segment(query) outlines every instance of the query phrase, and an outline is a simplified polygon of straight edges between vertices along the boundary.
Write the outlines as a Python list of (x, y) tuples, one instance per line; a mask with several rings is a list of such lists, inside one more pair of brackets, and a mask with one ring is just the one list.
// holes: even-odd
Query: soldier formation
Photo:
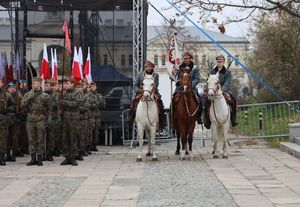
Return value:
[(26, 82), (22, 80), (15, 82), (10, 82), (5, 86), (4, 82), (0, 79), (0, 166), (6, 165), (6, 161), (16, 162), (16, 156), (24, 156), (24, 154), (31, 154), (31, 160), (25, 165), (30, 166), (35, 165), (42, 166), (44, 160), (53, 161), (53, 156), (58, 156), (62, 153), (65, 159), (60, 165), (65, 165), (70, 164), (74, 166), (78, 165), (77, 160), (84, 160), (83, 157), (97, 150), (98, 139), (100, 127), (100, 108), (103, 103), (103, 98), (97, 91), (96, 83), (93, 82), (89, 85), (83, 82), (78, 83), (71, 79), (62, 82), (43, 80), (37, 77), (32, 79), (32, 89), (28, 92)]

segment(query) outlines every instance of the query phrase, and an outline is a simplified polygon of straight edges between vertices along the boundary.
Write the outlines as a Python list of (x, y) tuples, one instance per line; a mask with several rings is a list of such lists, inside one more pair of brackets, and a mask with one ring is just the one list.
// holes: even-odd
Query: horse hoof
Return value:
[(185, 155), (189, 155), (189, 152), (187, 151), (186, 150)]
[(228, 159), (228, 155), (223, 155), (224, 160), (225, 159)]
[(137, 157), (136, 162), (142, 162), (142, 158), (138, 158)]
[(148, 157), (152, 156), (153, 154), (149, 152), (145, 155)]
[(185, 157), (180, 157), (180, 160), (185, 160)]
[(215, 159), (220, 157), (217, 155), (213, 155), (214, 160)]
[(158, 158), (157, 157), (153, 157), (152, 160), (153, 161), (158, 161)]
[(175, 155), (180, 155), (180, 153), (181, 152), (177, 151), (176, 150)]

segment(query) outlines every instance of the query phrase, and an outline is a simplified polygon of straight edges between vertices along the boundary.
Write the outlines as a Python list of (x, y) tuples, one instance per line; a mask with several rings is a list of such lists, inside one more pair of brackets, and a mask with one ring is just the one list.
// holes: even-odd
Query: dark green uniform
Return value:
[(92, 100), (92, 106), (91, 108), (93, 112), (94, 127), (92, 131), (92, 143), (93, 149), (95, 148), (99, 141), (99, 132), (101, 124), (100, 115), (100, 107), (101, 107), (103, 103), (103, 99), (101, 94), (97, 93), (97, 91), (93, 92), (91, 92)]

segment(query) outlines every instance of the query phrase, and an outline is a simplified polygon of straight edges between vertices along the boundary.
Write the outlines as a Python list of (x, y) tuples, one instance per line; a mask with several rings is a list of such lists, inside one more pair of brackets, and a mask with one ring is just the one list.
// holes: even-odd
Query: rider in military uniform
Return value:
[[(233, 127), (237, 126), (239, 124), (236, 120), (236, 110), (237, 106), (236, 99), (233, 95), (230, 89), (232, 77), (231, 71), (227, 70), (225, 66), (224, 65), (225, 61), (225, 57), (223, 55), (219, 55), (217, 57), (216, 56), (217, 66), (210, 71), (210, 74), (215, 74), (219, 71), (219, 79), (222, 89), (223, 93), (225, 96), (227, 102), (231, 107), (231, 123)], [(209, 114), (210, 101), (206, 97), (205, 112), (205, 124), (204, 124), (207, 129), (210, 129), (211, 123), (210, 119)], [(226, 93), (230, 95), (230, 99), (228, 102), (228, 99), (226, 95)]]
[(29, 148), (31, 156), (31, 161), (26, 164), (27, 166), (36, 165), (41, 166), (43, 165), (42, 161), (43, 155), (45, 151), (46, 139), (46, 132), (45, 127), (47, 123), (47, 118), (50, 107), (49, 102), (50, 104), (50, 98), (48, 94), (44, 93), (41, 89), (41, 85), (42, 79), (35, 77), (32, 81), (32, 90), (25, 94), (21, 102), (21, 107), (27, 111), (27, 121), (26, 126), (28, 134), (29, 142)]
[[(197, 98), (196, 87), (200, 81), (200, 76), (199, 67), (195, 65), (193, 61), (192, 62), (193, 56), (189, 53), (184, 53), (182, 57), (183, 57), (183, 64), (182, 62), (179, 66), (179, 70), (181, 70), (177, 73), (178, 77), (177, 76), (178, 80), (176, 83), (176, 87), (173, 96), (172, 100), (173, 106), (173, 111), (175, 111), (176, 104), (175, 102), (175, 98), (177, 93), (183, 91), (183, 87), (180, 84), (179, 76), (181, 71), (187, 70), (191, 72), (192, 82), (192, 90), (194, 91), (195, 97), (198, 101), (200, 105), (201, 103), (198, 97)], [(202, 111), (202, 107), (201, 104), (198, 108), (197, 119), (198, 124), (201, 124), (202, 122), (201, 117)]]
[(156, 100), (158, 105), (159, 115), (159, 120), (160, 128), (163, 128), (164, 112), (164, 107), (163, 103), (161, 99), (161, 96), (158, 91), (159, 81), (159, 74), (155, 72), (154, 71), (155, 66), (151, 61), (147, 60), (145, 64), (144, 71), (142, 71), (138, 74), (135, 85), (134, 86), (136, 95), (131, 105), (131, 121), (133, 122), (135, 118), (136, 109), (140, 99), (142, 91), (144, 78), (146, 74), (149, 75), (153, 75), (154, 79), (154, 87)]

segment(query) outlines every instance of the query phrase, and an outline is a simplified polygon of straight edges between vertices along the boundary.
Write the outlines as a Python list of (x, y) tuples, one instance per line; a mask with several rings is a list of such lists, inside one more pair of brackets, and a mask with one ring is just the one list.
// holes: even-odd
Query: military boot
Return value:
[(92, 154), (91, 151), (91, 146), (89, 144), (86, 148), (86, 150), (88, 154)]
[(93, 144), (91, 148), (91, 151), (98, 151), (98, 149), (97, 149), (96, 145)]
[(49, 161), (53, 161), (53, 151), (48, 151), (47, 160)]
[(197, 123), (199, 124), (203, 124), (202, 117), (202, 110), (203, 110), (201, 105), (200, 104), (197, 112)]
[(0, 166), (5, 166), (6, 165), (5, 158), (4, 160), (5, 154), (4, 153), (0, 153)]
[(43, 166), (42, 159), (43, 161), (43, 156), (41, 155), (37, 155), (37, 165), (39, 166)]
[(6, 162), (12, 161), (11, 160), (10, 150), (6, 152), (6, 154), (5, 158), (4, 158)]
[(83, 152), (81, 150), (77, 156), (76, 155), (76, 160), (83, 161), (84, 160), (83, 156)]
[(78, 164), (74, 157), (73, 156), (70, 160), (70, 164), (74, 166), (77, 166)]
[(12, 151), (11, 158), (11, 162), (16, 162), (16, 158), (15, 153), (16, 152)]
[(31, 154), (31, 161), (25, 164), (28, 166), (37, 165), (36, 154)]
[(70, 164), (70, 160), (67, 156), (61, 163), (61, 165), (65, 165)]

